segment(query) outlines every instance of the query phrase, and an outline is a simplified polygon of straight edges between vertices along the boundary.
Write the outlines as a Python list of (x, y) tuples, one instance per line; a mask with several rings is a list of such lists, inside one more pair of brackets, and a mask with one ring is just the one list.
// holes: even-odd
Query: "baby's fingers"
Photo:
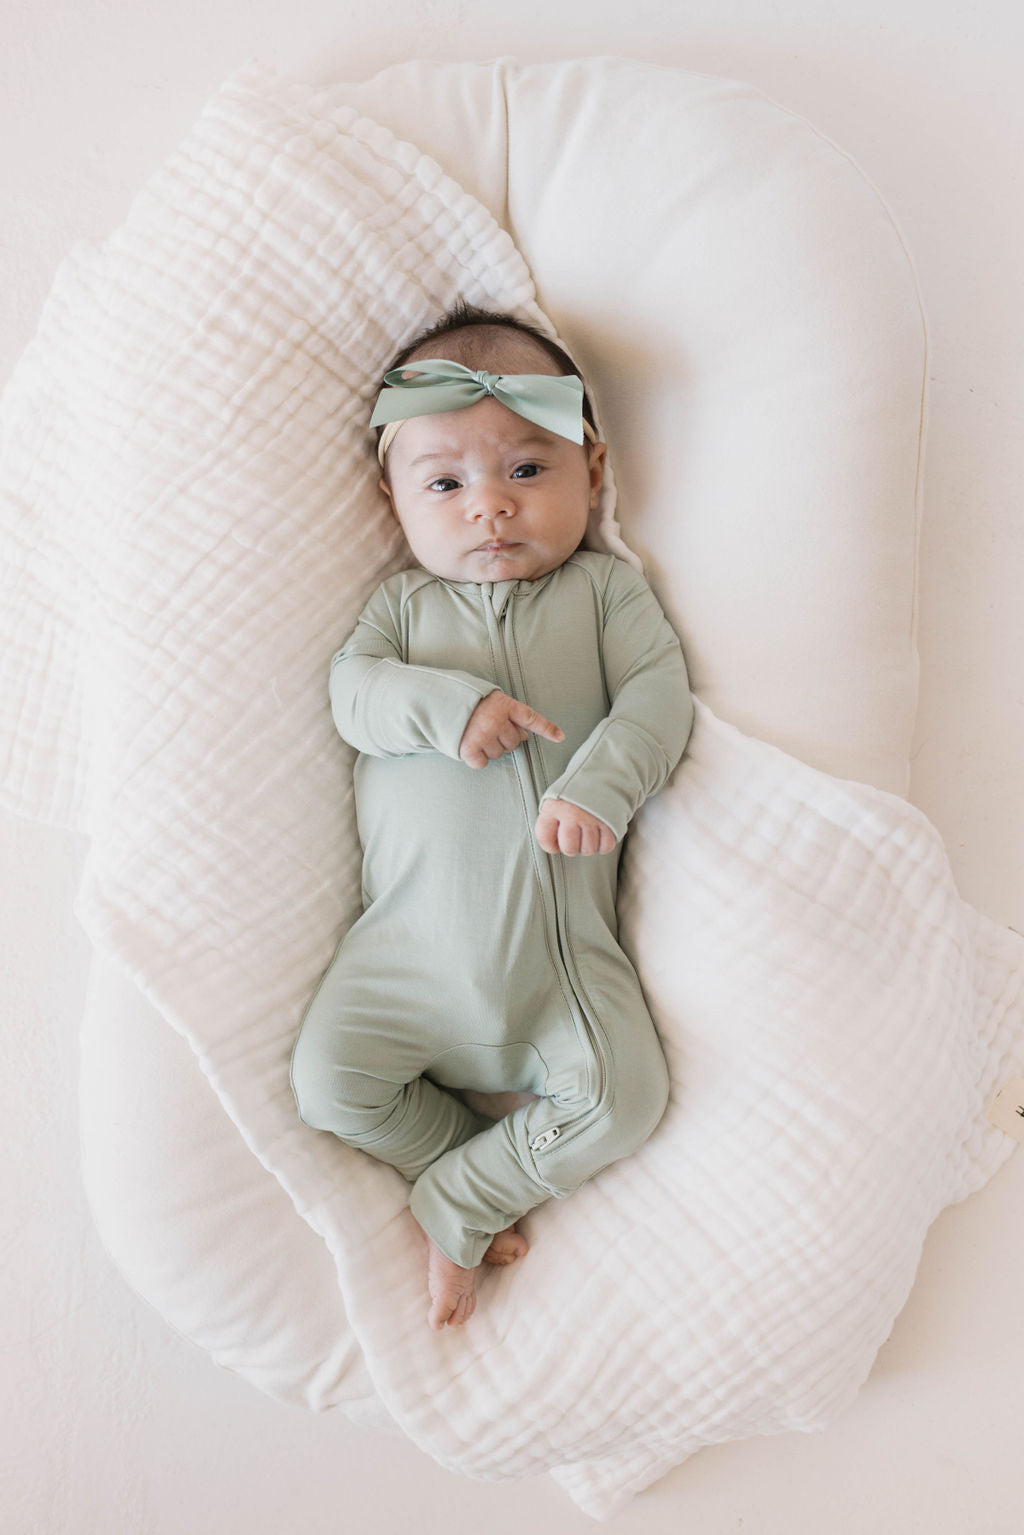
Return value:
[(568, 857), (585, 856), (613, 851), (618, 840), (613, 829), (596, 817), (567, 801), (554, 798), (542, 802), (534, 833), (543, 851), (553, 854), (560, 853)]
[(616, 845), (617, 839), (613, 830), (604, 823), (596, 820), (594, 824), (583, 827), (580, 852), (587, 855), (612, 851)]
[(516, 749), (527, 737), (527, 732), (510, 721), (498, 731), (498, 740), (503, 750), (508, 751)]
[(509, 722), (489, 736), (481, 735), (473, 739), (464, 738), (460, 748), (460, 758), (468, 765), (475, 768), (481, 768), (519, 746), (526, 738), (527, 733)]
[(515, 709), (509, 710), (511, 720), (524, 729), (543, 736), (554, 742), (561, 742), (564, 738), (564, 731), (533, 708), (517, 701)]

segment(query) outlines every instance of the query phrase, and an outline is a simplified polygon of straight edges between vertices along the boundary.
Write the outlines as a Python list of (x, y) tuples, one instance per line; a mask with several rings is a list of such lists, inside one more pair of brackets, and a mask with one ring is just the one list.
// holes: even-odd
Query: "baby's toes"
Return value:
[(484, 1255), (484, 1261), (493, 1264), (503, 1265), (508, 1264), (525, 1255), (528, 1250), (528, 1244), (525, 1238), (515, 1230), (514, 1226), (496, 1234)]
[(474, 1312), (476, 1305), (476, 1297), (474, 1291), (459, 1297), (448, 1319), (448, 1325), (454, 1327), (461, 1326)]
[(428, 1314), (428, 1322), (431, 1328), (436, 1331), (443, 1330), (451, 1310), (449, 1303), (442, 1296), (434, 1299)]

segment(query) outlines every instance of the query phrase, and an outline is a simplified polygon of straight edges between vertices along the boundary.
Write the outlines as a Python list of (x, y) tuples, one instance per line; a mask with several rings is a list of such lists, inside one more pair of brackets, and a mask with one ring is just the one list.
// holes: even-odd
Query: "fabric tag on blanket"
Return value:
[(987, 1109), (987, 1116), (991, 1123), (1020, 1142), (1024, 1144), (1024, 1076), (1018, 1076), (1005, 1083)]

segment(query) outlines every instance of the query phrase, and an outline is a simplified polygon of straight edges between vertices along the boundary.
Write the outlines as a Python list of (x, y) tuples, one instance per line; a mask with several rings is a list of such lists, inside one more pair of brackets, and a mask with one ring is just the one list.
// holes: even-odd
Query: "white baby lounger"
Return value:
[[(127, 1279), (214, 1358), (278, 1397), (399, 1429), (448, 1468), (495, 1480), (550, 1470), (584, 1511), (602, 1519), (702, 1444), (824, 1424), (854, 1396), (908, 1294), (929, 1222), (992, 1175), (1012, 1145), (983, 1115), (993, 1090), (1024, 1063), (1023, 944), (958, 900), (937, 834), (903, 799), (916, 690), (915, 567), (926, 343), (915, 278), (891, 217), (855, 165), (807, 124), (744, 85), (610, 58), (542, 66), (406, 64), (361, 85), (311, 90), (253, 65), (228, 81), (107, 243), (71, 255), (4, 399), (3, 470), (12, 582), (3, 604), (7, 805), (91, 834), (78, 911), (97, 949), (82, 1045), (82, 1132), (86, 1181), (101, 1233)], [(410, 563), (377, 490), (364, 428), (383, 359), (458, 294), (555, 325), (592, 385), (614, 472), (590, 544), (640, 561), (683, 643), (699, 708), (691, 744), (670, 783), (635, 819), (623, 855), (619, 918), (669, 1059), (673, 1095), (661, 1125), (638, 1153), (528, 1216), (529, 1259), (485, 1276), (472, 1324), (438, 1335), (426, 1327), (422, 1241), (399, 1173), (297, 1121), (287, 1058), (306, 1002), (359, 905), (359, 857), (350, 792), (351, 752), (336, 738), (326, 701), (326, 664), (380, 578)]]

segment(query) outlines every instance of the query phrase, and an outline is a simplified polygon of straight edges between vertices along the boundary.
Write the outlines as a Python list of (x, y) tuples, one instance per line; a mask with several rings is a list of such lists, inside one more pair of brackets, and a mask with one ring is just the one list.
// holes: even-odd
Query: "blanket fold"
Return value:
[[(703, 1443), (823, 1425), (853, 1398), (910, 1290), (927, 1227), (942, 1208), (982, 1185), (1013, 1147), (983, 1116), (995, 1087), (1024, 1064), (1024, 941), (959, 900), (938, 834), (922, 814), (892, 794), (826, 776), (719, 720), (699, 701), (689, 749), (665, 788), (636, 815), (622, 856), (620, 937), (638, 971), (664, 1044), (674, 1086), (667, 1115), (641, 1151), (523, 1222), (532, 1247), (524, 1263), (483, 1275), (478, 1313), (462, 1332), (436, 1335), (425, 1326), (424, 1247), (399, 1173), (299, 1124), (288, 1081), (288, 1057), (306, 1003), (360, 905), (360, 855), (351, 795), (352, 754), (332, 727), (326, 666), (379, 581), (412, 561), (381, 495), (365, 426), (382, 358), (456, 297), (513, 309), (554, 334), (510, 236), (430, 159), (346, 107), (250, 65), (215, 93), (190, 137), (138, 197), (124, 226), (99, 247), (78, 247), (59, 272), (36, 334), (5, 391), (0, 426), (3, 562), (0, 608), (0, 794), (7, 809), (89, 832), (90, 851), (76, 910), (93, 943), (116, 960), (189, 1043), (232, 1123), (334, 1257), (349, 1327), (383, 1407), (418, 1445), (446, 1466), (480, 1478), (551, 1472), (584, 1510), (600, 1519)], [(589, 542), (626, 558), (610, 484)]]

